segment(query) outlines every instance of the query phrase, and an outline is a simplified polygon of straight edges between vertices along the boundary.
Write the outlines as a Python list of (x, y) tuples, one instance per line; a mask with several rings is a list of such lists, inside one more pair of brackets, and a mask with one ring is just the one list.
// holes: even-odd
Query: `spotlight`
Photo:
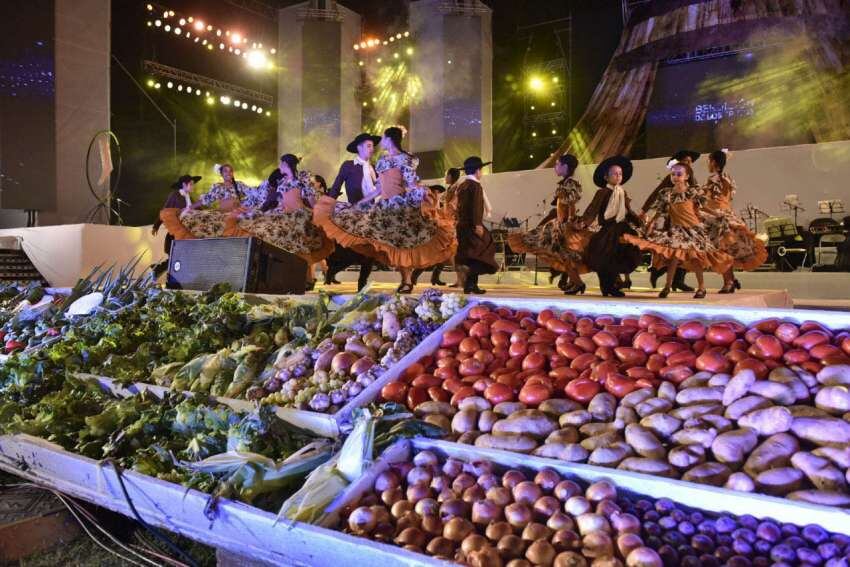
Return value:
[(263, 46), (263, 44), (262, 43), (258, 43), (257, 45), (258, 46), (256, 47), (261, 49)]
[(383, 44), (385, 47), (388, 43), (385, 39), (382, 44)]
[(179, 27), (175, 27), (173, 31), (174, 31), (175, 35), (179, 35), (182, 33), (182, 29)]
[(353, 49), (355, 50), (359, 50), (359, 44), (354, 44)]
[(382, 62), (382, 58), (377, 58), (377, 63), (381, 63)]
[(245, 102), (243, 102), (241, 106), (243, 109), (247, 109), (248, 108), (248, 104)]
[(450, 65), (452, 64), (452, 60), (450, 59), (446, 62)]
[(206, 27), (207, 32), (208, 31), (212, 31), (213, 27), (213, 26), (208, 24)]
[(194, 20), (195, 19), (191, 16), (187, 18), (187, 21), (190, 23), (192, 23)]
[(232, 41), (230, 42), (239, 44), (242, 40), (241, 35), (238, 33), (234, 33), (230, 36)]
[(169, 11), (169, 16), (173, 17), (174, 15), (175, 17), (175, 12), (172, 10)]
[(182, 26), (183, 26), (187, 23), (186, 22), (185, 18), (180, 18), (179, 20), (179, 24)]
[(207, 48), (208, 50), (212, 50), (213, 49), (213, 45), (211, 44), (207, 44)]
[(535, 110), (535, 106), (533, 105), (531, 105), (530, 109), (533, 110)]
[(177, 88), (177, 90), (181, 92), (183, 91), (183, 87), (182, 85), (178, 85)]
[(261, 107), (257, 107), (257, 111), (260, 115), (261, 114), (263, 113), (263, 109)]
[(190, 94), (191, 94), (193, 90), (191, 86), (187, 86), (186, 88), (186, 92)]
[(395, 37), (394, 36), (390, 36), (389, 41), (389, 42), (393, 42), (395, 41)]
[(208, 43), (206, 39), (205, 39), (201, 41), (202, 45), (207, 45), (207, 43)]
[(532, 137), (537, 137), (537, 133), (536, 132), (532, 132)]
[(231, 53), (233, 53), (233, 47), (228, 47), (228, 51)]
[(552, 107), (555, 107), (556, 105), (556, 104), (554, 101), (550, 103), (551, 108)]
[(159, 82), (157, 82), (154, 84), (154, 88), (156, 89), (160, 89), (161, 85)]
[(271, 116), (271, 112), (270, 111), (266, 111), (266, 116)]
[(161, 27), (162, 23), (161, 20), (157, 19), (154, 21), (154, 25), (157, 27)]
[[(196, 36), (194, 40), (195, 43), (198, 43), (200, 41), (200, 37)], [(187, 37), (189, 37), (189, 32), (187, 32)]]
[(173, 88), (173, 82), (169, 81), (168, 81), (166, 86), (170, 89)]
[(206, 103), (209, 105), (214, 105), (215, 103), (215, 99), (211, 97), (207, 97), (206, 99)]
[(396, 53), (394, 53), (393, 57), (397, 59), (398, 57), (399, 59), (399, 55), (396, 51)]
[(233, 106), (239, 107), (241, 104), (239, 100), (234, 100), (233, 104), (235, 105)]
[(169, 17), (169, 13), (167, 10), (163, 12), (163, 18), (167, 18)]
[(358, 62), (359, 66), (364, 66), (364, 62), (362, 60)]
[(239, 48), (236, 48), (234, 51), (234, 52), (236, 55), (240, 55), (241, 51)]
[(220, 99), (221, 104), (230, 105), (231, 101), (231, 98), (228, 96), (221, 96)]
[(196, 96), (200, 96), (201, 95), (201, 91), (199, 89), (195, 89), (195, 92)]
[(155, 83), (152, 79), (148, 79), (147, 82), (147, 86), (149, 87), (153, 87)]
[(414, 51), (412, 47), (408, 47), (406, 50), (406, 54), (408, 55), (412, 55)]
[(360, 46), (361, 48), (365, 48), (367, 47), (367, 43), (365, 41), (361, 41)]
[(365, 101), (363, 101), (362, 105), (363, 107), (367, 107), (368, 105), (369, 104)]
[(167, 24), (164, 27), (164, 29), (166, 32), (170, 32), (171, 30), (171, 26)]
[(529, 88), (533, 91), (537, 92), (542, 91), (544, 87), (544, 83), (540, 77), (534, 76), (529, 79)]
[(222, 51), (225, 47), (224, 43), (220, 43), (219, 46), (219, 47)]
[(152, 4), (148, 4), (147, 3), (146, 8), (149, 11), (153, 11), (154, 8), (153, 8)]
[(556, 76), (555, 75), (552, 79), (552, 80), (554, 83), (558, 83), (559, 82), (559, 78)]
[(148, 21), (147, 20), (147, 25), (148, 27), (152, 27), (153, 23), (154, 22)]
[(534, 157), (533, 153), (532, 155), (531, 153), (529, 156), (530, 159), (533, 159)]
[(276, 50), (277, 49), (274, 48), (270, 49), (270, 54), (274, 55), (275, 53), (276, 55)]
[(195, 30), (200, 32), (204, 30), (205, 26), (203, 22), (199, 20), (195, 21), (193, 25)]
[(410, 33), (411, 32), (407, 31), (403, 33), (404, 37), (409, 37), (410, 35)]
[(397, 39), (401, 39), (402, 38), (402, 34), (401, 33), (397, 33), (396, 36)]
[(551, 133), (554, 135), (557, 134), (557, 130), (556, 129), (552, 129)]
[(217, 29), (216, 32), (216, 34), (219, 38), (222, 34), (220, 29)]
[(251, 108), (252, 111), (256, 111), (256, 107), (257, 109), (256, 105), (252, 105)]
[(210, 92), (208, 91), (206, 91), (205, 94), (205, 96), (209, 97), (210, 96)]

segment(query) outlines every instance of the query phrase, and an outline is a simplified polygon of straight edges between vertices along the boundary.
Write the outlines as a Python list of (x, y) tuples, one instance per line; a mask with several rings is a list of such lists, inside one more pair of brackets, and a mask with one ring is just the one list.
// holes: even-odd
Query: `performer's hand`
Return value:
[(484, 229), (483, 225), (476, 225), (474, 229), (475, 234), (479, 237), (483, 237), (484, 235)]

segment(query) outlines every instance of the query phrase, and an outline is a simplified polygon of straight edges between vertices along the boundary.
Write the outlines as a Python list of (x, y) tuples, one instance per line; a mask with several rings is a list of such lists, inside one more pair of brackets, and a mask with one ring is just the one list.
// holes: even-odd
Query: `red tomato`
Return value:
[(556, 351), (562, 356), (569, 360), (571, 360), (577, 357), (585, 352), (574, 344), (564, 344), (556, 347)]
[(666, 366), (666, 358), (662, 355), (657, 353), (653, 353), (647, 360), (646, 367), (651, 371), (655, 373), (659, 372), (662, 368)]
[(460, 376), (469, 376), (473, 375), (482, 374), (485, 369), (485, 365), (479, 361), (474, 358), (467, 358), (461, 362), (459, 369)]
[(695, 372), (689, 367), (681, 365), (669, 366), (661, 369), (659, 373), (660, 377), (676, 384), (680, 383), (689, 377)]
[(649, 326), (647, 330), (653, 333), (659, 337), (665, 337), (672, 336), (676, 333), (674, 327), (669, 324), (665, 323), (656, 323)]
[(590, 337), (584, 336), (580, 336), (574, 339), (574, 345), (579, 348), (583, 351), (588, 353), (596, 351), (597, 346)]
[(710, 345), (725, 346), (731, 345), (736, 340), (736, 333), (730, 326), (726, 324), (719, 323), (710, 325), (706, 332), (706, 339)]
[(459, 402), (468, 397), (476, 396), (478, 392), (470, 386), (464, 386), (455, 392), (450, 400), (450, 404), (454, 406), (458, 406)]
[(777, 318), (771, 318), (759, 321), (753, 324), (752, 327), (758, 330), (762, 333), (769, 334), (773, 334), (777, 329), (780, 325), (780, 320)]
[(522, 363), (522, 370), (536, 370), (545, 367), (546, 361), (546, 357), (539, 353), (534, 352), (527, 355), (524, 359)]
[(600, 331), (595, 334), (592, 338), (593, 342), (598, 346), (603, 346), (611, 348), (618, 346), (619, 342), (616, 336), (611, 333), (604, 331)]
[(746, 358), (739, 361), (735, 366), (733, 372), (735, 375), (744, 369), (751, 369), (759, 379), (766, 378), (769, 370), (767, 366), (760, 360), (753, 358)]
[(411, 385), (414, 387), (423, 387), (427, 389), (433, 386), (438, 386), (442, 384), (443, 380), (440, 379), (431, 374), (421, 374), (412, 381)]
[(546, 386), (539, 384), (533, 384), (531, 385), (526, 385), (520, 390), (518, 398), (520, 402), (533, 407), (538, 405), (551, 397), (551, 391)]
[(623, 364), (631, 366), (639, 366), (644, 364), (647, 360), (648, 356), (644, 351), (633, 347), (622, 346), (614, 348), (614, 353), (616, 356)]
[(640, 331), (634, 338), (632, 343), (635, 348), (639, 349), (648, 354), (656, 352), (661, 343), (658, 339), (657, 336), (652, 333), (645, 331)]
[(616, 373), (610, 373), (605, 379), (604, 386), (607, 391), (616, 397), (620, 398), (633, 391), (637, 388), (635, 381)]
[(466, 338), (466, 334), (463, 329), (456, 328), (448, 330), (444, 333), (442, 338), (441, 347), (446, 348), (455, 347), (460, 344), (463, 339)]
[(508, 334), (512, 333), (518, 329), (519, 329), (519, 325), (515, 322), (504, 319), (500, 319), (500, 320), (493, 322), (491, 326), (491, 332), (504, 332)]
[(509, 355), (512, 357), (521, 357), (527, 355), (527, 342), (523, 341), (512, 342), (509, 348)]
[(688, 321), (679, 325), (676, 331), (676, 335), (680, 338), (688, 340), (695, 340), (702, 339), (706, 333), (706, 327), (699, 321)]
[(465, 386), (465, 385), (462, 381), (458, 379), (452, 378), (453, 379), (448, 379), (443, 382), (442, 387), (449, 392), (453, 394)]
[(546, 322), (546, 326), (548, 330), (556, 334), (561, 335), (572, 330), (569, 324), (556, 318), (552, 318)]
[(434, 375), (441, 380), (458, 379), (458, 374), (457, 370), (453, 367), (439, 367), (434, 371)]
[(826, 358), (843, 356), (843, 352), (838, 347), (827, 344), (821, 344), (812, 348), (809, 353), (813, 359), (822, 360)]
[(657, 352), (663, 356), (668, 357), (687, 348), (684, 344), (677, 342), (670, 341), (661, 343), (659, 346)]
[(730, 361), (723, 355), (721, 351), (712, 349), (707, 349), (696, 359), (695, 364), (696, 369), (702, 371), (708, 371), (714, 373), (726, 373), (731, 369), (732, 365)]
[(566, 379), (570, 380), (578, 377), (578, 372), (574, 369), (567, 366), (560, 366), (551, 370), (548, 375), (553, 379), (557, 380)]
[(546, 325), (547, 321), (551, 319), (555, 318), (554, 312), (550, 309), (544, 309), (540, 311), (537, 317), (537, 322), (541, 325)]
[(425, 366), (418, 362), (412, 364), (406, 369), (402, 375), (402, 377), (412, 379), (425, 372)]
[(402, 382), (395, 381), (387, 384), (381, 389), (381, 397), (385, 400), (401, 404), (405, 402), (408, 386)]
[(459, 352), (466, 354), (471, 354), (475, 352), (481, 348), (479, 342), (476, 338), (472, 337), (466, 337), (459, 343), (458, 348)]
[(483, 321), (476, 322), (470, 329), (469, 332), (470, 337), (478, 338), (485, 337), (490, 335), (490, 325)]
[(648, 329), (650, 325), (654, 324), (663, 323), (667, 323), (663, 319), (655, 315), (649, 314), (644, 314), (639, 317), (638, 322), (638, 326), (642, 329)]
[(685, 366), (692, 367), (695, 365), (696, 355), (689, 350), (683, 350), (670, 355), (667, 359), (667, 364), (671, 366), (683, 365)]
[(654, 379), (656, 376), (656, 374), (643, 366), (633, 366), (635, 367), (628, 368), (625, 372), (628, 377), (636, 379)]
[(428, 394), (432, 401), (449, 402), (451, 396), (449, 392), (441, 387), (437, 386), (433, 386), (428, 389)]
[(583, 404), (587, 404), (601, 389), (600, 383), (584, 378), (578, 378), (569, 382), (565, 388), (565, 393), (568, 398)]
[(477, 320), (480, 319), (490, 312), (490, 309), (485, 305), (476, 305), (469, 310), (469, 318)]
[(523, 382), (516, 374), (500, 374), (496, 379), (496, 383), (502, 384), (508, 387), (513, 391), (521, 387)]
[(796, 338), (792, 343), (794, 346), (804, 348), (809, 350), (818, 345), (828, 343), (831, 337), (825, 332), (821, 330), (811, 330)]
[(774, 332), (774, 335), (781, 341), (786, 344), (791, 344), (800, 334), (799, 328), (795, 325), (790, 323), (783, 323), (778, 326)]
[(757, 338), (753, 346), (759, 351), (761, 355), (759, 358), (778, 359), (782, 357), (784, 351), (783, 346), (779, 339), (772, 335), (763, 335)]
[(482, 349), (474, 352), (473, 358), (486, 365), (490, 364), (495, 358), (495, 355), (491, 351)]
[(601, 360), (614, 360), (615, 357), (613, 349), (609, 347), (604, 347), (600, 346), (594, 351), (594, 355)]
[(808, 350), (803, 349), (793, 349), (784, 353), (783, 358), (786, 364), (791, 365), (798, 365), (803, 363), (810, 359), (810, 355)]
[(585, 353), (572, 360), (570, 367), (580, 372), (590, 367), (597, 359), (595, 355), (591, 353)]
[(493, 331), (490, 336), (490, 340), (494, 346), (503, 346), (507, 347), (510, 343), (510, 334), (506, 332), (502, 331)]
[(484, 397), (493, 405), (504, 402), (513, 401), (514, 397), (514, 393), (512, 389), (504, 384), (498, 383), (494, 383), (489, 385), (484, 392)]
[(478, 392), (483, 392), (495, 381), (488, 377), (483, 377), (476, 380), (473, 384), (473, 388)]
[(408, 390), (407, 395), (407, 404), (410, 409), (414, 409), (420, 404), (430, 399), (426, 388), (413, 387)]

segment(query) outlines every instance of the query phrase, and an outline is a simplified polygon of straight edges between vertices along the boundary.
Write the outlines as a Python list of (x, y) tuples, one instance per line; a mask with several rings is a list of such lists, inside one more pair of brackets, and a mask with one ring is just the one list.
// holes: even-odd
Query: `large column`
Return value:
[(359, 73), (351, 46), (360, 36), (360, 16), (331, 0), (311, 0), (279, 10), (279, 54), (280, 68), (278, 84), (278, 148), (280, 153), (293, 153), (303, 158), (303, 167), (327, 177), (333, 174), (343, 158), (348, 141), (355, 136), (360, 126), (360, 108), (356, 100), (356, 88), (359, 82)]
[(417, 43), (417, 55), (413, 61), (413, 72), (422, 79), (425, 89), (423, 98), (411, 108), (411, 150), (422, 158), (420, 169), (423, 176), (440, 175), (445, 167), (457, 165), (470, 155), (479, 155), (486, 160), (492, 157), (492, 47), (491, 10), (478, 0), (417, 0), (410, 4), (410, 20), (411, 30)]

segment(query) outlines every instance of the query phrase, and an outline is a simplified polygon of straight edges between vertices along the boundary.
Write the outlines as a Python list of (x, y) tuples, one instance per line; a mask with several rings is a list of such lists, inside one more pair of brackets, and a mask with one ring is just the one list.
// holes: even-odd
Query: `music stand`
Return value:
[(801, 206), (798, 194), (787, 194), (784, 199), (783, 204), (788, 207), (789, 210), (793, 210), (794, 216), (794, 221), (795, 227), (797, 224), (799, 211), (805, 211), (805, 208)]
[(823, 214), (829, 214), (831, 219), (835, 213), (841, 213), (845, 212), (843, 200), (839, 199), (833, 199), (829, 200), (818, 201), (819, 212)]

